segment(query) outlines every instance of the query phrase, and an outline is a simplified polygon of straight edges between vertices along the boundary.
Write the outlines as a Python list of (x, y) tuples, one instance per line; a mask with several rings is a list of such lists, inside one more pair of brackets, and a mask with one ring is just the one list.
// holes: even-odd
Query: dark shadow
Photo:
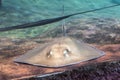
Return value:
[(0, 71), (0, 80), (9, 80), (10, 79), (9, 76), (4, 73), (5, 72)]
[(0, 0), (0, 8), (2, 5), (2, 0)]
[(120, 0), (111, 0), (112, 3), (116, 4), (120, 4)]

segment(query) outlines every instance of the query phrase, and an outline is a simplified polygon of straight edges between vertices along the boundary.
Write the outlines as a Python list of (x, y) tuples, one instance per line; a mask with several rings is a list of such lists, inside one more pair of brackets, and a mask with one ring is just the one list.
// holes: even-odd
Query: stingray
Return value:
[(97, 49), (88, 45), (81, 41), (74, 39), (70, 37), (60, 37), (62, 38), (58, 38), (51, 42), (43, 45), (44, 46), (39, 46), (30, 51), (29, 51), (25, 54), (15, 59), (15, 62), (22, 63), (31, 64), (31, 65), (47, 67), (60, 67), (67, 66), (75, 64), (86, 61), (93, 59), (99, 58), (100, 57), (104, 55), (105, 54), (104, 52)]
[(52, 23), (57, 22), (70, 17), (76, 15), (87, 13), (96, 11), (105, 9), (110, 8), (117, 6), (120, 6), (120, 4), (115, 4), (115, 5), (104, 7), (96, 9), (85, 11), (81, 12), (68, 15), (55, 18), (48, 19), (42, 20), (36, 22), (32, 22), (19, 25), (15, 26), (8, 27), (0, 28), (0, 30), (1, 32), (6, 31), (17, 29), (22, 29), (27, 28), (40, 26)]

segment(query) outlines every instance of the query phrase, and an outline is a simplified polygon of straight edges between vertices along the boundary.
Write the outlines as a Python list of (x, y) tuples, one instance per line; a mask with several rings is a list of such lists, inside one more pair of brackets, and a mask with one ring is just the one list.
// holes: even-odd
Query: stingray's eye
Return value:
[(52, 51), (49, 52), (51, 56), (53, 53)]
[(69, 57), (69, 55), (70, 51), (67, 49), (66, 48), (63, 52), (63, 53), (65, 57)]
[(47, 54), (47, 56), (48, 58), (52, 56), (53, 54), (52, 50), (50, 50)]

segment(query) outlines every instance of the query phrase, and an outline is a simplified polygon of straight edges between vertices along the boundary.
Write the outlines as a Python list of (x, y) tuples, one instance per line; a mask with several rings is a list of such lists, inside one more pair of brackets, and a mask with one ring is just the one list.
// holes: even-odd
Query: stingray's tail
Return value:
[(52, 23), (57, 22), (61, 20), (65, 19), (73, 15), (68, 15), (66, 16), (65, 16), (54, 18), (42, 20), (35, 22), (28, 23), (20, 25), (15, 26), (7, 27), (0, 28), (0, 32), (2, 32), (16, 29), (22, 29), (27, 28), (40, 26)]

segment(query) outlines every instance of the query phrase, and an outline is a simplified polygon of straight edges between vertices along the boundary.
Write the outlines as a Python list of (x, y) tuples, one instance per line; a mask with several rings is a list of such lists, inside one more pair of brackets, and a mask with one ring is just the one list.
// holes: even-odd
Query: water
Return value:
[[(69, 68), (61, 68), (59, 69), (55, 68), (55, 69), (51, 68), (49, 69), (45, 68), (41, 68), (28, 65), (14, 63), (15, 58), (16, 58), (21, 55), (26, 54), (27, 51), (32, 50), (35, 46), (36, 48), (40, 48), (43, 46), (48, 45), (45, 43), (51, 43), (56, 37), (60, 37), (62, 35), (61, 26), (63, 22), (64, 21), (62, 21), (55, 23), (31, 28), (16, 30), (8, 31), (4, 32), (0, 32), (0, 80), (9, 80), (17, 78), (30, 76), (40, 74), (44, 76), (45, 73), (49, 73), (54, 74), (50, 72), (53, 72), (64, 71), (66, 72), (65, 73), (57, 76), (55, 75), (49, 77), (44, 80), (51, 80), (55, 79), (60, 80), (66, 79), (71, 80), (75, 80), (79, 79), (81, 80), (85, 79), (85, 80), (89, 79), (94, 80), (101, 80), (105, 79), (112, 80), (118, 80), (118, 78), (120, 74), (120, 41), (120, 6), (112, 8), (111, 8), (99, 11), (73, 16), (65, 20), (66, 21), (67, 31), (66, 31), (69, 36), (74, 38), (82, 42), (82, 41), (89, 44), (87, 45), (93, 46), (105, 52), (106, 54), (102, 58), (92, 61), (91, 59), (90, 62), (85, 62), (86, 64), (90, 64), (90, 66), (85, 66), (84, 68), (84, 65), (80, 68), (74, 70), (70, 70), (70, 72), (65, 71), (66, 69), (72, 69), (75, 66), (70, 66)], [(44, 19), (52, 18), (60, 16), (62, 16), (63, 11), (62, 10), (64, 4), (65, 10), (65, 15), (88, 10), (100, 8), (102, 7), (114, 5), (120, 3), (120, 0), (2, 0), (2, 5), (0, 8), (0, 28), (8, 27), (31, 22), (38, 21)], [(58, 50), (64, 53), (64, 51), (59, 49), (55, 49), (55, 50), (50, 47), (48, 47), (52, 49), (48, 50), (46, 48), (47, 54), (48, 54), (57, 50)], [(72, 49), (67, 49), (70, 47), (66, 45), (65, 51), (67, 51), (67, 53), (71, 52)], [(37, 56), (36, 54), (35, 56), (34, 51), (32, 53), (33, 57)], [(62, 47), (58, 45), (56, 48)], [(78, 45), (83, 48), (85, 46), (83, 46)], [(48, 38), (52, 36), (54, 38)], [(65, 52), (65, 56), (64, 57), (66, 56), (66, 52)], [(76, 65), (75, 65), (76, 68), (78, 66)], [(87, 52), (86, 50), (83, 51)], [(46, 38), (44, 38), (45, 35)], [(35, 52), (37, 52), (36, 49)], [(44, 52), (44, 50), (41, 51)], [(49, 55), (46, 56), (49, 57)], [(73, 50), (74, 52), (74, 47)], [(94, 64), (95, 61), (95, 66)], [(30, 79), (33, 80), (35, 79)]]
[[(93, 9), (99, 8), (111, 5), (117, 4), (120, 1), (118, 0), (51, 0), (53, 1), (49, 0), (3, 0), (3, 4), (1, 9), (0, 12), (0, 27), (5, 27), (17, 25), (30, 22), (36, 21), (49, 18), (57, 17), (62, 15), (62, 7), (64, 4), (65, 8), (65, 15), (73, 13), (80, 12)], [(29, 38), (38, 36), (44, 33), (50, 29), (55, 27), (62, 23), (60, 22), (56, 23), (55, 23), (43, 26), (43, 27), (30, 28), (28, 29), (16, 30), (4, 32), (0, 32), (0, 36), (3, 37), (20, 38)], [(116, 7), (112, 8), (99, 11), (89, 13), (81, 15), (78, 15), (68, 19), (65, 21), (71, 20), (71, 21), (77, 18), (81, 19), (90, 18), (105, 18), (120, 19), (120, 11), (119, 9), (120, 7)]]

